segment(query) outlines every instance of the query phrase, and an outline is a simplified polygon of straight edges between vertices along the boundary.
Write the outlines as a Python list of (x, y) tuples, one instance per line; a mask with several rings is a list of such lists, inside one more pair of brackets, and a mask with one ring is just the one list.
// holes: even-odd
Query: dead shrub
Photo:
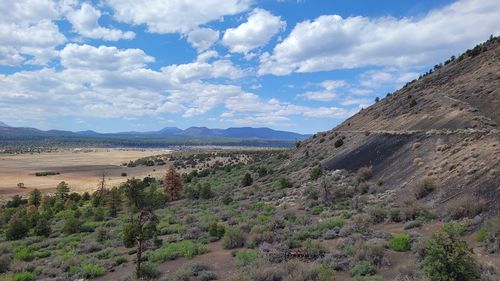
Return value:
[(459, 219), (467, 217), (468, 218), (472, 218), (481, 213), (485, 209), (486, 205), (485, 201), (479, 198), (475, 197), (471, 195), (465, 195), (451, 202), (448, 207), (448, 215), (453, 219)]
[(367, 166), (359, 168), (355, 175), (359, 182), (367, 181), (368, 180), (373, 176), (372, 167), (373, 166)]
[(417, 201), (406, 201), (401, 209), (401, 218), (404, 222), (405, 221), (415, 220), (416, 218), (424, 213), (425, 209), (423, 205)]
[(380, 243), (367, 243), (364, 241), (357, 241), (354, 247), (354, 257), (356, 261), (367, 261), (378, 267), (382, 266), (384, 262), (384, 246)]
[(431, 178), (425, 178), (425, 179), (417, 183), (414, 189), (414, 194), (416, 198), (417, 199), (421, 199), (425, 197), (435, 190), (435, 184), (433, 179)]

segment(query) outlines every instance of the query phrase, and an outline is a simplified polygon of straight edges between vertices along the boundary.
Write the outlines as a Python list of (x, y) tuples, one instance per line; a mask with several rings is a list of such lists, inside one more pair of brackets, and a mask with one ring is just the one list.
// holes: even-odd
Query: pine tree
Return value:
[(30, 196), (28, 201), (29, 203), (29, 205), (33, 205), (37, 207), (40, 205), (42, 197), (41, 193), (38, 189), (34, 188), (30, 193)]
[(56, 188), (56, 196), (62, 200), (64, 202), (67, 198), (70, 191), (68, 184), (64, 181), (63, 181), (59, 183)]
[(173, 166), (170, 166), (164, 178), (163, 185), (165, 193), (167, 193), (172, 201), (180, 199), (180, 195), (182, 190), (182, 184), (180, 175), (175, 169)]
[(107, 206), (109, 214), (112, 217), (116, 217), (116, 216), (118, 212), (121, 208), (121, 195), (119, 189), (115, 187), (113, 187), (110, 191), (107, 197)]
[(136, 277), (141, 278), (141, 271), (142, 253), (148, 246), (149, 242), (153, 240), (157, 234), (157, 229), (158, 219), (154, 212), (157, 207), (161, 206), (164, 202), (164, 198), (163, 196), (154, 185), (150, 186), (139, 180), (135, 179), (131, 179), (122, 185), (122, 189), (124, 192), (128, 203), (128, 207), (130, 214), (130, 218), (128, 223), (123, 226), (123, 242), (126, 247), (136, 247)]

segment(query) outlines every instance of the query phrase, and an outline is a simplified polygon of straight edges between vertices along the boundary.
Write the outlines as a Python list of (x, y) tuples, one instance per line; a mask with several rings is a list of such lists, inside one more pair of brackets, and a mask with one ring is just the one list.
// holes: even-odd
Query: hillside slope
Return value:
[[(326, 170), (345, 169), (353, 173), (364, 167), (372, 167), (371, 185), (380, 185), (379, 191), (395, 190), (400, 202), (415, 200), (414, 195), (419, 185), (425, 181), (432, 181), (436, 187), (430, 194), (418, 199), (437, 210), (443, 216), (449, 215), (452, 210), (468, 202), (475, 202), (491, 214), (500, 212), (500, 133), (496, 127), (500, 122), (500, 49), (500, 39), (494, 38), (475, 48), (475, 53), (470, 51), (457, 59), (411, 83), (366, 109), (361, 111), (330, 131), (317, 134), (312, 138), (300, 144), (292, 157), (298, 159), (308, 156), (309, 166), (319, 164)], [(339, 139), (343, 139), (343, 145), (335, 147)]]

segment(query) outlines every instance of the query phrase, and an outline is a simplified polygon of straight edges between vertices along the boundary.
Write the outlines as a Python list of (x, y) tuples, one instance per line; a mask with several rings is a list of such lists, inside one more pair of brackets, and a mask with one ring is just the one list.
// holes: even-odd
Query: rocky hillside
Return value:
[[(448, 60), (444, 65), (440, 64), (417, 80), (412, 81), (404, 87), (348, 119), (331, 131), (319, 133), (310, 139), (299, 144), (291, 160), (307, 157), (309, 166), (320, 165), (326, 170), (345, 169), (354, 173), (365, 166), (371, 169), (371, 183), (380, 191), (395, 191), (399, 202), (417, 199), (438, 211), (440, 215), (447, 216), (458, 208), (468, 204), (492, 214), (500, 211), (500, 133), (497, 126), (500, 122), (500, 50), (500, 39), (493, 38), (454, 59)], [(430, 191), (415, 196), (426, 182), (433, 186)]]

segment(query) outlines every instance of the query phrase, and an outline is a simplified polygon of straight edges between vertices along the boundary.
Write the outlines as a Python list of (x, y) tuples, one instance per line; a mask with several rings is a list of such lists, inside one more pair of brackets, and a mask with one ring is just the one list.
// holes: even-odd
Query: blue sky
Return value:
[(395, 90), (436, 64), (487, 39), (490, 34), (498, 35), (500, 30), (500, 2), (496, 0), (421, 1), (255, 0), (105, 0), (99, 1), (55, 0), (0, 0), (0, 107), (0, 120), (12, 126), (29, 126), (44, 129), (87, 130), (110, 132), (134, 130), (147, 131), (169, 126), (184, 128), (191, 126), (222, 128), (241, 126), (268, 127), (305, 133), (328, 130), (359, 110), (372, 104), (375, 99)]

